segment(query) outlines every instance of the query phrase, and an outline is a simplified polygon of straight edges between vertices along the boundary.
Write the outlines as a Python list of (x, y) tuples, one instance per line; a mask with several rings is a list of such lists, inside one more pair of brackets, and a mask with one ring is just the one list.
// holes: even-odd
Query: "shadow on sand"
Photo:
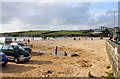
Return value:
[(46, 64), (52, 64), (52, 61), (48, 61), (38, 60), (31, 60), (27, 62), (24, 62), (24, 64), (30, 64), (34, 65), (37, 64), (35, 65), (39, 64), (37, 65)]
[(34, 65), (38, 65), (47, 64), (52, 64), (52, 61), (47, 61), (35, 60), (31, 60), (27, 62), (22, 62), (17, 64), (15, 63), (11, 63), (13, 64), (9, 63), (5, 66), (2, 67), (2, 73), (20, 73), (29, 71), (36, 68), (37, 67), (32, 66)]
[(35, 68), (36, 67), (28, 66), (21, 65), (15, 64), (7, 64), (7, 65), (2, 67), (2, 73), (20, 73), (29, 71)]

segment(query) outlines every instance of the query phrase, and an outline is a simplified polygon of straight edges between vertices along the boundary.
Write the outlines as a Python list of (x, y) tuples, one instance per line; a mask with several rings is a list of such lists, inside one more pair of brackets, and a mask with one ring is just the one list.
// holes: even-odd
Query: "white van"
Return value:
[(12, 41), (12, 39), (8, 37), (0, 37), (0, 43), (5, 44), (10, 44)]

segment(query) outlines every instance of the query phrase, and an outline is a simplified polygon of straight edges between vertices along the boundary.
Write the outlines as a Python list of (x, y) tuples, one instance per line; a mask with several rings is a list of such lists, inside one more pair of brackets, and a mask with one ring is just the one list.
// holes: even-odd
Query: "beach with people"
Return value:
[(32, 44), (32, 48), (31, 59), (27, 62), (16, 64), (13, 62), (8, 62), (8, 64), (4, 67), (2, 69), (2, 77), (88, 77), (91, 75), (95, 77), (106, 77), (107, 75), (107, 73), (112, 72), (111, 66), (107, 55), (105, 44), (107, 38), (100, 39), (99, 37), (81, 37), (76, 37), (76, 40), (73, 36), (72, 38), (59, 38), (53, 39), (55, 38), (51, 38), (44, 40), (30, 40), (30, 44)]

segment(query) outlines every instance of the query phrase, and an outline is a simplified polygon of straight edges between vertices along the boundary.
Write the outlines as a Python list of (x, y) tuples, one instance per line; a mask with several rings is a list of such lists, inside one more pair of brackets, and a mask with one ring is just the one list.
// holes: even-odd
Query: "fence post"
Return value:
[(55, 55), (57, 55), (57, 47), (56, 45), (55, 51)]

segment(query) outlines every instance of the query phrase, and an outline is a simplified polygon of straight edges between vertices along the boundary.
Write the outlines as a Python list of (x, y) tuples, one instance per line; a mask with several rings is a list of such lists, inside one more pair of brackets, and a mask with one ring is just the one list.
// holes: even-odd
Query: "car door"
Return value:
[(8, 51), (8, 49), (9, 45), (3, 45), (1, 49), (3, 53), (4, 53), (8, 56), (9, 55), (7, 51)]
[(8, 51), (7, 51), (9, 58), (9, 60), (13, 60), (14, 58), (14, 49), (10, 44), (8, 47)]

